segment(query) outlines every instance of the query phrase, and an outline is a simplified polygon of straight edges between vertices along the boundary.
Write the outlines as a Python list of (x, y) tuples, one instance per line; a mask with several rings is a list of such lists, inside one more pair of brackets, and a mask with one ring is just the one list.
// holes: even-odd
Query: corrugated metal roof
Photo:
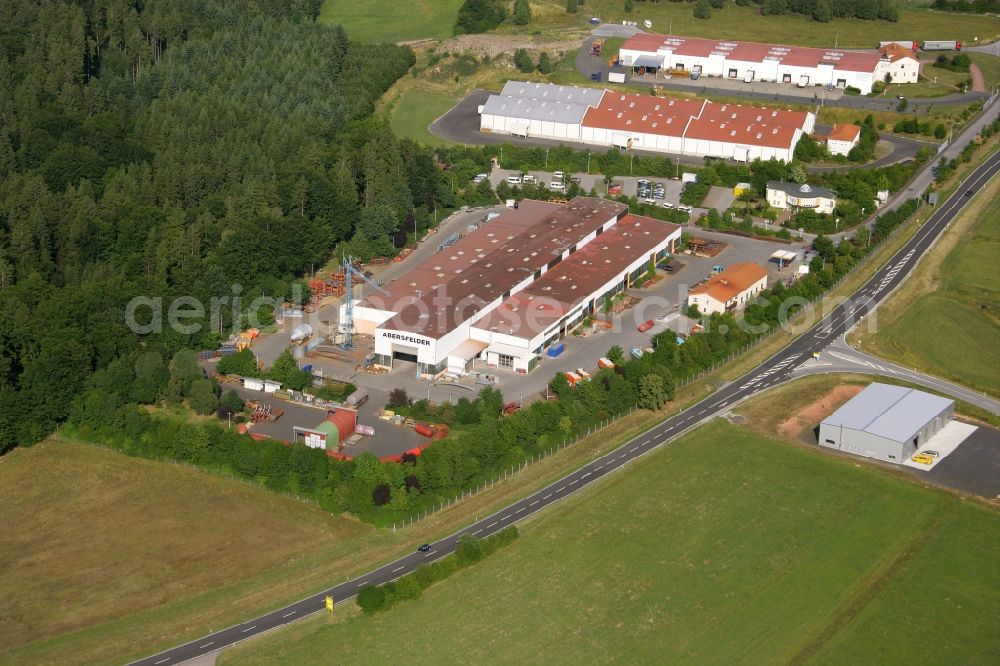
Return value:
[(591, 88), (575, 86), (566, 86), (547, 83), (538, 83), (510, 80), (504, 86), (501, 95), (505, 97), (518, 97), (594, 106), (598, 105), (605, 92), (603, 88)]
[(483, 107), (483, 114), (511, 117), (527, 120), (535, 120), (556, 122), (570, 124), (580, 124), (590, 106), (582, 103), (569, 103), (553, 99), (499, 95), (491, 95)]
[(825, 425), (853, 429), (900, 442), (909, 441), (932, 418), (953, 405), (954, 401), (942, 397), (908, 388), (878, 383), (873, 383), (822, 422)]

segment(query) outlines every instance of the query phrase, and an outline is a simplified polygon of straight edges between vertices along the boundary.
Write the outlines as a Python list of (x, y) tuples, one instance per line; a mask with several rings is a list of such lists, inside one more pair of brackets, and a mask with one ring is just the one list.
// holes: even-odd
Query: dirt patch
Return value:
[(970, 72), (973, 83), (972, 88), (973, 91), (983, 92), (987, 91), (983, 74), (979, 66), (975, 64), (970, 64)]
[(552, 56), (569, 51), (574, 51), (580, 48), (580, 39), (566, 40), (554, 40), (540, 36), (472, 34), (458, 36), (439, 43), (437, 49), (439, 53), (443, 52), (456, 53), (469, 52), (480, 58), (487, 54), (491, 59), (501, 56), (512, 57), (515, 51), (520, 48), (524, 48), (535, 57), (543, 50), (548, 52)]
[(805, 428), (813, 426), (860, 392), (865, 387), (854, 385), (842, 385), (833, 389), (821, 398), (806, 406), (795, 415), (781, 423), (778, 428), (780, 435), (788, 437), (797, 437)]

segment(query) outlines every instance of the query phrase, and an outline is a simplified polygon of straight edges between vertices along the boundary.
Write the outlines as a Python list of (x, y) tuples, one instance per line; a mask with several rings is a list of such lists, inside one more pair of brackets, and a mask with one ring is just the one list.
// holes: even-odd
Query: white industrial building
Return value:
[(757, 159), (792, 160), (795, 146), (800, 138), (814, 129), (815, 117), (812, 113), (717, 103), (706, 100), (667, 99), (643, 95), (546, 84), (528, 84), (513, 81), (507, 83), (500, 94), (491, 96), (483, 106), (481, 116), (481, 131), (579, 142), (590, 145), (746, 161)]
[(521, 372), (529, 371), (545, 347), (560, 339), (603, 304), (605, 296), (622, 291), (647, 271), (649, 264), (672, 253), (681, 236), (680, 226), (630, 214), (625, 204), (597, 198), (578, 197), (563, 205), (526, 200), (435, 254), (386, 286), (388, 294), (373, 294), (354, 303), (353, 322), (356, 331), (374, 336), (374, 364), (389, 368), (399, 361), (414, 362), (419, 375), (463, 374), (477, 357), (490, 366)]
[(950, 422), (954, 415), (954, 401), (917, 390), (878, 383), (873, 383), (820, 423), (819, 445), (867, 457), (898, 463), (903, 462)]
[(830, 214), (834, 212), (836, 204), (836, 193), (829, 189), (797, 183), (777, 181), (768, 181), (766, 189), (766, 197), (769, 205), (778, 209), (791, 209), (794, 213), (803, 210), (811, 210), (819, 213)]
[(499, 95), (490, 96), (481, 111), (481, 130), (523, 136), (535, 136), (579, 142), (581, 138), (581, 126), (587, 110), (599, 103), (605, 91), (597, 89), (513, 81), (508, 81)]
[(870, 93), (875, 81), (884, 81), (886, 73), (892, 73), (895, 82), (897, 69), (904, 66), (895, 63), (892, 56), (872, 52), (773, 45), (751, 42), (725, 41), (644, 33), (639, 33), (623, 42), (619, 55), (624, 65), (655, 70), (663, 69), (750, 82), (757, 81), (782, 82), (802, 87), (815, 85), (858, 88), (862, 94)]

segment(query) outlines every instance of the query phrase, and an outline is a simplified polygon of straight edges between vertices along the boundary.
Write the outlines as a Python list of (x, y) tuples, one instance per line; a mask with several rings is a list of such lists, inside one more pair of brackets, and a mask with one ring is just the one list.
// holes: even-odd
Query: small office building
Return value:
[(889, 462), (900, 463), (909, 458), (934, 435), (950, 422), (954, 415), (954, 401), (918, 390), (879, 383), (873, 383), (820, 423), (819, 445)]
[(768, 205), (778, 209), (789, 209), (795, 212), (802, 210), (811, 210), (818, 213), (833, 214), (836, 204), (836, 193), (829, 189), (802, 184), (778, 181), (768, 181), (766, 190)]
[(768, 271), (760, 265), (750, 262), (735, 264), (691, 289), (688, 295), (688, 304), (697, 306), (702, 314), (715, 314), (742, 308), (752, 297), (765, 289), (767, 285)]

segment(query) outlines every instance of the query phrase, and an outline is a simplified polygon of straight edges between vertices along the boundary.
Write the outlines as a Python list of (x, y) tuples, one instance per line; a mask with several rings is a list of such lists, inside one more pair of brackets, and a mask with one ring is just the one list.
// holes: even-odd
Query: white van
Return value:
[(560, 181), (564, 180), (565, 176), (564, 172), (560, 171), (557, 171), (553, 173), (553, 178)]
[(537, 182), (536, 177), (530, 174), (525, 174), (522, 179), (523, 183), (535, 183)]
[(506, 181), (509, 185), (516, 186), (520, 186), (522, 183), (522, 177), (515, 175), (506, 177)]
[(565, 191), (565, 186), (562, 182), (556, 181), (552, 181), (549, 186), (551, 190), (560, 191)]

